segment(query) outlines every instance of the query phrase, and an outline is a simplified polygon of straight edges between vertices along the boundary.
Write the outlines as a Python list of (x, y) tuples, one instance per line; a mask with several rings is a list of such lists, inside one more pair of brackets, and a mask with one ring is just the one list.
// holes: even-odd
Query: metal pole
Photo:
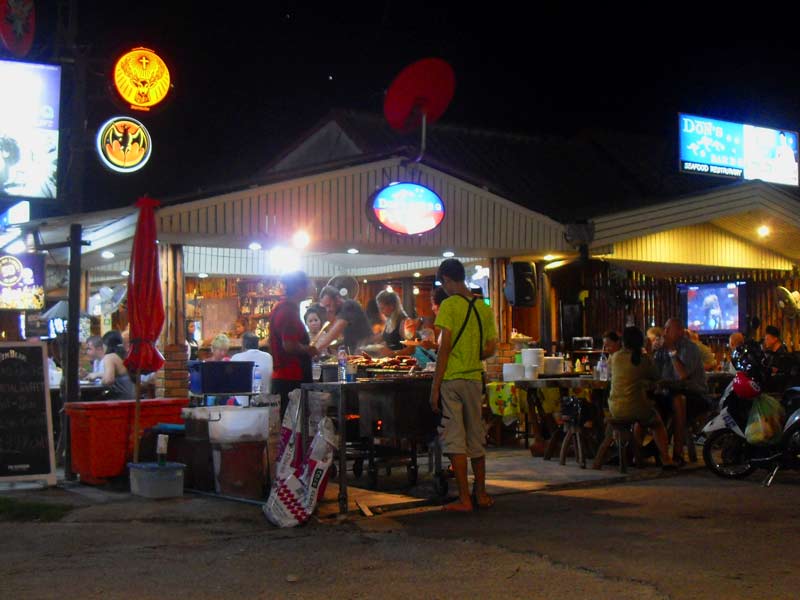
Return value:
[[(78, 224), (71, 224), (69, 238), (70, 252), (68, 302), (67, 345), (66, 368), (66, 394), (65, 403), (79, 401), (80, 397), (78, 362), (80, 354), (79, 341), (80, 313), (81, 257), (82, 235), (82, 226)], [(76, 480), (71, 468), (71, 447), (69, 417), (64, 422), (65, 456), (64, 472), (66, 480)]]

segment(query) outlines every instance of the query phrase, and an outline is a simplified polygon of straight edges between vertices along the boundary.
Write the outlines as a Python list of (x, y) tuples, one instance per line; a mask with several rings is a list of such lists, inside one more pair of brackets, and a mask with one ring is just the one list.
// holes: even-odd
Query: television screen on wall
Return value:
[(728, 335), (743, 328), (746, 320), (746, 283), (742, 281), (729, 281), (691, 284), (683, 284), (679, 286), (681, 305), (687, 327), (701, 334), (712, 335)]
[(37, 198), (55, 199), (57, 188), (59, 135), (59, 113), (61, 74), (61, 66), (16, 61), (0, 60), (0, 85), (3, 91), (0, 95), (0, 201), (18, 198)]
[(785, 129), (776, 129), (732, 122), (680, 113), (679, 118), (679, 151), (680, 170), (684, 172), (749, 180), (758, 179), (769, 182), (787, 185), (798, 186), (798, 132)]

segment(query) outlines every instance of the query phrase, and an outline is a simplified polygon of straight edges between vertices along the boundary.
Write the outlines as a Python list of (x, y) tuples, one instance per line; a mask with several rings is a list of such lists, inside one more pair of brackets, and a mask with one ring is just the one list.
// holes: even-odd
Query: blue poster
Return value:
[(769, 182), (798, 186), (798, 133), (793, 131), (772, 129), (684, 114), (679, 114), (680, 171), (752, 180), (759, 179)]

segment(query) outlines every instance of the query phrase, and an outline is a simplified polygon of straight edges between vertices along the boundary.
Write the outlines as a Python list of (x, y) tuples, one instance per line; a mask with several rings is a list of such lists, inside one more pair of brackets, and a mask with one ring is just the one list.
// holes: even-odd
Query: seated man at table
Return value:
[(702, 342), (698, 333), (697, 332), (687, 328), (685, 331), (685, 336), (697, 346), (701, 354), (701, 360), (706, 371), (711, 371), (716, 370), (717, 364), (716, 356), (709, 346), (708, 346)]
[[(259, 391), (264, 391), (265, 393), (271, 389), (271, 382), (273, 370), (273, 360), (270, 354), (259, 349), (259, 339), (257, 335), (253, 333), (247, 332), (242, 335), (242, 343), (243, 351), (235, 354), (231, 357), (231, 362), (250, 361), (254, 362), (254, 378), (257, 371), (261, 378), (261, 387)], [(236, 403), (241, 406), (250, 406), (250, 398), (247, 396), (236, 395)]]
[(763, 344), (766, 357), (766, 366), (771, 369), (772, 374), (777, 373), (780, 368), (781, 358), (785, 358), (789, 354), (788, 349), (781, 339), (781, 334), (779, 329), (772, 325), (765, 327), (765, 334)]
[(678, 465), (684, 464), (683, 449), (685, 442), (687, 418), (695, 418), (708, 410), (707, 402), (704, 396), (707, 392), (707, 384), (700, 351), (698, 347), (685, 337), (683, 323), (676, 317), (668, 319), (664, 327), (663, 345), (655, 349), (654, 361), (659, 373), (660, 379), (657, 386), (657, 398), (662, 412), (671, 413), (673, 422), (673, 461)]
[(86, 341), (85, 355), (91, 362), (91, 368), (88, 370), (82, 367), (79, 370), (79, 374), (82, 379), (91, 381), (102, 377), (103, 373), (103, 364), (102, 360), (105, 353), (103, 341), (100, 336), (91, 336)]

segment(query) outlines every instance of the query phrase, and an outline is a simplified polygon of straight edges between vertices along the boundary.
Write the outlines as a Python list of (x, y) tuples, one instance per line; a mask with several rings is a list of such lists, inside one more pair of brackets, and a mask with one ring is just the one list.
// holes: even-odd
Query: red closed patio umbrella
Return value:
[(140, 210), (133, 242), (128, 282), (128, 302), (130, 349), (124, 363), (129, 372), (134, 373), (136, 394), (134, 429), (134, 462), (138, 462), (139, 446), (139, 430), (141, 387), (141, 375), (159, 370), (164, 364), (164, 358), (155, 345), (163, 327), (165, 316), (159, 270), (158, 249), (156, 235), (155, 208), (161, 204), (158, 200), (143, 196), (137, 200), (136, 205)]

